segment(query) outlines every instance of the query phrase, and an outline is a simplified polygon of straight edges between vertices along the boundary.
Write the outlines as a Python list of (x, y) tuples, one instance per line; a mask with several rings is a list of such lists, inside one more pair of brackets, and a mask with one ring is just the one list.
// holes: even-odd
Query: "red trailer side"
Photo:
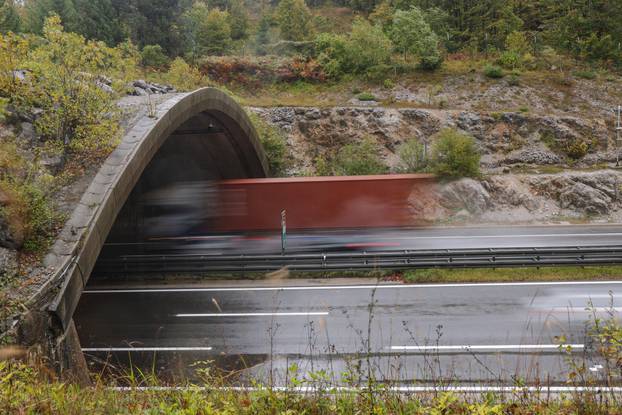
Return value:
[(413, 226), (418, 222), (410, 207), (409, 198), (413, 193), (422, 194), (432, 187), (434, 179), (431, 175), (409, 174), (404, 175), (355, 176), (341, 177), (304, 177), (273, 179), (246, 179), (220, 181), (219, 186), (219, 210), (215, 227), (217, 231), (229, 232), (234, 231), (258, 231), (275, 230), (280, 228), (281, 212), (285, 208), (288, 229), (321, 229)]

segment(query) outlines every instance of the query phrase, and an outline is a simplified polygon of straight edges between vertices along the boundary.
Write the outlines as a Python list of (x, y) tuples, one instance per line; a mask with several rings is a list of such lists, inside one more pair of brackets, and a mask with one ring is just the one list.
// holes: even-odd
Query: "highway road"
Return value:
[[(598, 379), (603, 373), (604, 363), (596, 353), (586, 332), (591, 314), (584, 309), (591, 300), (596, 314), (604, 317), (621, 309), (622, 282), (506, 283), (428, 285), (375, 284), (370, 281), (354, 284), (341, 281), (297, 280), (280, 280), (269, 282), (217, 282), (178, 286), (91, 286), (84, 292), (75, 319), (83, 349), (94, 368), (101, 368), (103, 362), (122, 368), (130, 362), (147, 370), (153, 369), (166, 379), (195, 378), (197, 366), (192, 363), (209, 361), (224, 371), (239, 371), (234, 379), (248, 383), (252, 378), (283, 385), (293, 373), (286, 369), (296, 363), (299, 376), (325, 369), (331, 382), (341, 382), (345, 373), (364, 382), (369, 377), (406, 384), (431, 382), (441, 379), (455, 383), (512, 385), (519, 381), (528, 383), (563, 384), (568, 375), (568, 360), (587, 364), (588, 374)], [(568, 345), (562, 352), (559, 344)]]
[[(287, 238), (287, 252), (349, 248), (385, 250), (390, 249), (412, 249), (421, 250), (517, 247), (607, 246), (622, 244), (622, 225), (607, 225), (508, 226), (464, 227), (431, 227), (398, 229), (344, 230), (327, 230), (303, 233), (299, 232), (289, 232)], [(241, 235), (200, 235), (158, 239), (151, 242), (153, 249), (167, 250), (171, 253), (208, 253), (213, 250), (216, 255), (233, 251), (243, 253), (280, 253), (281, 249), (280, 230), (271, 233), (253, 234), (246, 238)], [(142, 248), (148, 247), (150, 243), (108, 243), (103, 250), (111, 255), (131, 255)]]

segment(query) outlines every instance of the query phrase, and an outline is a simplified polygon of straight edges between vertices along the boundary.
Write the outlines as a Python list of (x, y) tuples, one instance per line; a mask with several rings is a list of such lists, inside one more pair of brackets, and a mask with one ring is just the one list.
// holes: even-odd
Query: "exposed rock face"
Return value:
[(558, 221), (565, 217), (619, 221), (621, 215), (622, 203), (620, 196), (620, 187), (622, 183), (622, 173), (611, 170), (590, 172), (567, 172), (556, 174), (491, 175), (480, 181), (469, 179), (463, 179), (441, 185), (438, 190), (440, 207), (435, 216), (427, 216), (426, 220), (451, 219), (458, 221), (468, 220), (479, 223), (518, 223)]
[(572, 209), (579, 212), (583, 211), (588, 214), (604, 214), (608, 213), (610, 208), (611, 198), (602, 192), (585, 184), (579, 182), (573, 185), (562, 192), (559, 199), (561, 207), (567, 209)]
[(564, 150), (573, 143), (580, 142), (588, 145), (588, 154), (578, 162), (584, 166), (615, 160), (614, 145), (609, 138), (611, 132), (603, 119), (585, 119), (567, 115), (559, 116), (520, 113), (516, 112), (494, 113), (457, 110), (440, 110), (415, 108), (351, 107), (318, 108), (296, 107), (279, 107), (275, 108), (250, 108), (263, 118), (283, 129), (287, 133), (289, 145), (296, 149), (294, 156), (297, 171), (312, 169), (313, 159), (319, 155), (334, 152), (347, 143), (358, 141), (367, 136), (374, 136), (381, 146), (382, 155), (389, 167), (395, 168), (398, 163), (396, 152), (400, 144), (407, 140), (414, 138), (430, 146), (434, 134), (446, 127), (456, 128), (474, 137), (482, 155), (482, 168), (493, 169), (515, 164), (528, 165), (567, 165), (568, 157)]
[(440, 203), (446, 208), (454, 210), (465, 210), (471, 214), (480, 215), (486, 211), (490, 203), (491, 198), (488, 192), (479, 181), (467, 178), (449, 183), (440, 190)]

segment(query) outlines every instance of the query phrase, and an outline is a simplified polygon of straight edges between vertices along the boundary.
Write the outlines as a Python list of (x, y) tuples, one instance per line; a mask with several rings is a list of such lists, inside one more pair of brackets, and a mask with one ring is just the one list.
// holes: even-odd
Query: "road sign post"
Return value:
[(285, 253), (286, 245), (286, 211), (284, 208), (281, 212), (281, 249), (283, 255)]

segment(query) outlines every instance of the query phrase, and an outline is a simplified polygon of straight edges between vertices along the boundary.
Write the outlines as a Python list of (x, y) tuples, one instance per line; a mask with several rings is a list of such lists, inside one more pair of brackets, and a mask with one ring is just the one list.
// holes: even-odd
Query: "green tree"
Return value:
[(142, 65), (146, 67), (157, 68), (161, 68), (167, 65), (168, 61), (168, 58), (164, 52), (163, 48), (159, 45), (145, 45), (141, 52), (141, 61)]
[(361, 74), (374, 72), (376, 68), (381, 68), (389, 62), (392, 48), (392, 44), (379, 25), (372, 26), (367, 20), (358, 17), (353, 23), (352, 30), (348, 36), (324, 33), (317, 36), (315, 42), (315, 48), (318, 60), (324, 71), (331, 77), (339, 77), (347, 73)]
[(231, 40), (231, 29), (229, 25), (229, 14), (225, 11), (218, 9), (209, 9), (206, 3), (202, 1), (197, 1), (182, 15), (182, 20), (185, 31), (186, 54), (192, 62), (199, 58), (206, 55), (213, 54), (220, 55), (225, 53), (229, 48)]
[(32, 75), (33, 85), (30, 99), (44, 111), (34, 124), (43, 139), (60, 151), (63, 161), (75, 155), (81, 159), (99, 159), (105, 157), (116, 143), (119, 136), (118, 109), (112, 95), (99, 88), (94, 80), (100, 75), (118, 73), (126, 69), (118, 51), (107, 47), (103, 42), (87, 41), (80, 35), (65, 32), (58, 16), (54, 15), (45, 20), (43, 32), (45, 43), (35, 48), (31, 53), (26, 67)]
[(408, 54), (412, 54), (420, 59), (420, 65), (426, 69), (434, 69), (439, 67), (442, 61), (442, 57), (438, 48), (438, 38), (425, 20), (422, 11), (416, 7), (412, 7), (407, 11), (401, 10), (397, 10), (393, 17), (393, 22), (390, 34), (396, 49), (404, 55)]
[(432, 171), (439, 176), (448, 178), (471, 177), (478, 177), (480, 174), (480, 156), (473, 138), (452, 129), (446, 128), (435, 135), (431, 153), (431, 163)]
[(348, 39), (347, 46), (347, 63), (348, 69), (354, 72), (364, 73), (376, 66), (388, 64), (390, 59), (392, 46), (391, 42), (379, 26), (372, 25), (366, 20), (358, 17), (353, 23), (351, 32)]
[(20, 31), (21, 27), (21, 19), (16, 9), (16, 6), (13, 0), (0, 0), (0, 33), (5, 33), (12, 32), (16, 33)]
[(76, 12), (76, 31), (89, 39), (97, 39), (106, 42), (108, 45), (113, 46), (124, 40), (125, 37), (120, 24), (117, 13), (114, 8), (111, 0), (74, 0)]
[(245, 6), (243, 0), (231, 0), (230, 6), (228, 10), (229, 14), (229, 23), (231, 30), (231, 38), (234, 40), (245, 39), (248, 35), (248, 14)]
[(277, 15), (277, 19), (279, 26), (282, 38), (286, 40), (297, 41), (306, 40), (312, 33), (312, 28), (311, 23), (312, 19), (312, 15), (304, 0), (280, 0), (279, 4), (276, 11)]
[(25, 4), (25, 21), (27, 31), (37, 34), (42, 34), (45, 19), (54, 14), (59, 16), (65, 27), (70, 31), (75, 31), (77, 27), (77, 14), (73, 0), (28, 0)]
[(263, 14), (260, 20), (255, 37), (256, 52), (260, 55), (266, 55), (266, 46), (269, 42), (270, 18), (267, 14)]

